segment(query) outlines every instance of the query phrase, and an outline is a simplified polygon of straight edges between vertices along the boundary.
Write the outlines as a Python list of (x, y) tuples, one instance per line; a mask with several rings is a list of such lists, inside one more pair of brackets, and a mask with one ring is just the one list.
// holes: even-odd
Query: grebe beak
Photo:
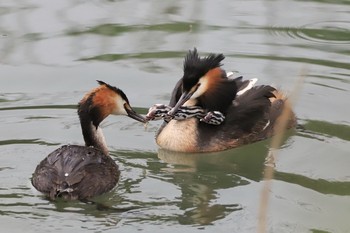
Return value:
[(184, 103), (190, 99), (193, 94), (193, 92), (184, 92), (181, 96), (176, 104), (168, 113), (169, 116), (174, 116), (177, 111)]
[(125, 109), (127, 113), (127, 116), (140, 122), (145, 123), (147, 122), (146, 118), (145, 118), (139, 114), (134, 111), (129, 104), (125, 103), (124, 106)]

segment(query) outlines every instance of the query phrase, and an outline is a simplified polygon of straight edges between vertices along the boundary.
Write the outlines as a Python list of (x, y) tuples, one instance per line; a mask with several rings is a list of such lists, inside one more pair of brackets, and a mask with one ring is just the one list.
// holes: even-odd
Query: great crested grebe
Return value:
[[(184, 63), (184, 75), (177, 83), (173, 91), (169, 106), (158, 104), (151, 107), (146, 117), (149, 120), (156, 120), (163, 117), (164, 122), (158, 131), (156, 137), (157, 144), (163, 149), (181, 152), (209, 152), (225, 150), (271, 137), (274, 133), (275, 125), (284, 108), (291, 108), (286, 98), (281, 92), (270, 86), (266, 85), (253, 86), (258, 79), (245, 80), (241, 77), (232, 78), (233, 72), (227, 73), (221, 68), (221, 61), (225, 58), (223, 54), (212, 54), (203, 58), (199, 57), (196, 48), (186, 55)], [(288, 128), (294, 127), (297, 121), (293, 112), (288, 122)]]
[(36, 168), (32, 177), (32, 184), (37, 190), (45, 194), (52, 200), (61, 197), (68, 200), (86, 200), (90, 198), (104, 193), (111, 190), (118, 182), (120, 174), (118, 166), (108, 154), (108, 149), (99, 124), (110, 114), (117, 115), (126, 115), (136, 120), (145, 123), (145, 118), (138, 114), (132, 109), (126, 96), (123, 91), (99, 80), (100, 86), (87, 93), (79, 103), (78, 108), (78, 113), (85, 143), (85, 146), (73, 145), (65, 145), (57, 149), (48, 155)]

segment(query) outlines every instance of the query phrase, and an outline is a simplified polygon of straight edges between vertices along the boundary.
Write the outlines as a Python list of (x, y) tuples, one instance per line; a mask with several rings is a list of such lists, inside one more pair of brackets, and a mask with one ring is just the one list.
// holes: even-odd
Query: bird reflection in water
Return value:
[(162, 149), (158, 150), (158, 157), (162, 160), (170, 165), (162, 170), (173, 173), (173, 183), (180, 187), (181, 191), (181, 200), (178, 207), (185, 212), (177, 218), (180, 224), (193, 224), (206, 225), (211, 224), (217, 220), (221, 219), (233, 212), (241, 210), (242, 206), (237, 201), (235, 204), (234, 195), (229, 205), (224, 199), (225, 204), (221, 202), (218, 190), (227, 189), (245, 185), (262, 180), (266, 154), (268, 153), (268, 142), (264, 141), (227, 151), (214, 153), (187, 153), (175, 152)]

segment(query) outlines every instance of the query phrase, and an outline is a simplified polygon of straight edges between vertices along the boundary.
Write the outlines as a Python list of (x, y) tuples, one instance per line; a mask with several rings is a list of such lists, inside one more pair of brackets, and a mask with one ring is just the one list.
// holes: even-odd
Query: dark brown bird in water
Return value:
[(32, 176), (32, 183), (35, 188), (46, 195), (52, 200), (61, 197), (68, 200), (87, 200), (92, 197), (102, 194), (111, 190), (118, 182), (120, 174), (118, 166), (108, 154), (108, 149), (101, 129), (99, 125), (105, 118), (111, 114), (116, 115), (126, 115), (140, 122), (145, 122), (145, 118), (138, 114), (132, 109), (126, 96), (122, 90), (100, 81), (97, 82), (101, 85), (87, 93), (79, 103), (78, 108), (78, 113), (85, 142), (85, 146), (73, 145), (65, 145), (49, 154), (45, 159), (40, 162)]
[[(156, 136), (156, 142), (161, 148), (173, 151), (186, 152), (203, 152), (220, 151), (265, 139), (272, 136), (275, 132), (275, 126), (284, 108), (290, 108), (287, 98), (278, 90), (268, 85), (253, 86), (258, 79), (245, 80), (241, 77), (231, 79), (232, 73), (226, 73), (221, 67), (221, 61), (225, 59), (223, 54), (212, 54), (203, 58), (199, 57), (196, 48), (186, 55), (184, 63), (184, 74), (174, 88), (169, 105), (171, 110), (163, 105), (156, 105), (151, 108), (147, 118), (152, 119), (158, 117), (156, 113), (161, 113), (165, 120)], [(289, 120), (288, 127), (293, 127), (296, 123), (296, 119), (293, 113)], [(203, 118), (203, 110), (207, 115)], [(167, 114), (162, 114), (167, 110)]]

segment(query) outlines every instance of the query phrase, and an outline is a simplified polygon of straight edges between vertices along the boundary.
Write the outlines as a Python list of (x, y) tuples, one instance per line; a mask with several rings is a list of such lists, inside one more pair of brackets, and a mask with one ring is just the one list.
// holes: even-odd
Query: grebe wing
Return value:
[(253, 79), (245, 80), (244, 81), (242, 76), (238, 77), (233, 80), (236, 82), (237, 88), (237, 96), (239, 96), (243, 94), (249, 90), (252, 89), (255, 84), (255, 83), (259, 80), (255, 78)]
[(269, 98), (274, 97), (273, 91), (276, 89), (272, 87), (265, 85), (258, 86), (253, 87), (245, 92), (241, 95), (236, 97), (233, 104), (230, 108), (226, 116), (227, 124), (232, 125), (239, 125), (239, 129), (240, 128), (245, 131), (251, 131), (255, 125), (259, 122), (268, 122), (268, 116), (271, 105)]
[[(90, 164), (84, 167), (84, 175), (80, 182), (77, 183), (76, 188), (78, 191), (80, 197), (83, 197), (80, 199), (84, 199), (95, 196), (100, 195), (114, 188), (119, 180), (120, 172), (117, 165), (116, 165), (113, 160), (113, 164), (111, 163), (112, 159), (111, 160), (107, 159), (103, 159), (100, 164), (96, 165), (97, 164)], [(110, 157), (105, 156), (108, 158)]]
[(112, 158), (107, 155), (103, 154), (100, 150), (90, 147), (71, 145), (67, 145), (60, 148), (49, 154), (37, 167), (33, 175), (32, 184), (40, 191), (48, 194), (53, 199), (62, 193), (70, 193), (71, 199), (86, 199), (86, 198), (101, 194), (113, 188), (118, 183), (120, 172), (117, 165)]

